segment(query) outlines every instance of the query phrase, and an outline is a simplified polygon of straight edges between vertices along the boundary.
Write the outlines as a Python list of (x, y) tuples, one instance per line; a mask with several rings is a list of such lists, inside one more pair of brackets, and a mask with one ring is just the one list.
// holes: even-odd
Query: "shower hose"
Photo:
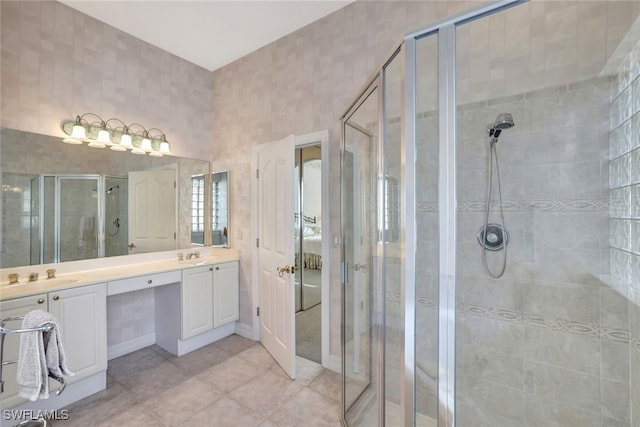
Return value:
[(507, 251), (506, 231), (504, 221), (503, 207), (501, 191), (499, 166), (496, 147), (497, 139), (492, 139), (490, 142), (490, 161), (488, 179), (487, 200), (485, 210), (485, 218), (483, 236), (483, 238), (486, 242), (487, 236), (487, 230), (489, 223), (489, 213), (491, 206), (493, 179), (493, 164), (495, 158), (495, 167), (497, 179), (497, 184), (498, 200), (500, 216), (500, 225), (502, 230), (504, 243), (502, 248), (504, 252), (502, 259), (502, 264), (498, 272), (492, 272), (487, 263), (487, 252), (488, 250), (486, 244), (482, 244), (482, 256), (483, 266), (486, 272), (495, 279), (502, 277), (506, 269)]

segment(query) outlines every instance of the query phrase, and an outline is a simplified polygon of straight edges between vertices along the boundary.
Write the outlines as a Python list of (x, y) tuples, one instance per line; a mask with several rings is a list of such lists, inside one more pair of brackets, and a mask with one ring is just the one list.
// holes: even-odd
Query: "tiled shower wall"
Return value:
[(621, 294), (628, 298), (630, 342), (629, 351), (631, 411), (633, 425), (640, 425), (640, 42), (638, 42), (622, 62), (615, 79), (611, 83), (610, 148), (610, 195), (611, 199), (610, 228), (611, 284)]
[[(459, 106), (458, 208), (459, 212), (457, 332), (457, 407), (460, 426), (528, 425), (630, 426), (628, 305), (626, 298), (609, 285), (609, 206), (608, 161), (609, 77), (604, 77), (569, 85), (557, 86), (534, 92)], [(507, 270), (501, 279), (493, 279), (483, 270), (480, 246), (476, 240), (477, 231), (483, 226), (489, 149), (486, 127), (499, 112), (512, 112), (516, 126), (503, 132), (497, 145), (506, 230), (509, 234)], [(489, 265), (496, 270), (503, 252), (489, 255)], [(497, 223), (497, 213), (495, 205), (491, 217)]]

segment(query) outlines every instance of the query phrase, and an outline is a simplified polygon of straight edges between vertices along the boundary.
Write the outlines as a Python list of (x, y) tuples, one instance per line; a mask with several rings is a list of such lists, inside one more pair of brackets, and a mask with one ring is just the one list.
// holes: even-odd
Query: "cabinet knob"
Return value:
[(213, 267), (211, 267), (210, 266), (209, 271), (213, 271)]
[(55, 301), (57, 301), (61, 298), (57, 295), (53, 297), (54, 302)]
[(215, 267), (216, 270), (220, 270), (220, 267), (218, 266)]
[(43, 304), (45, 301), (45, 299), (41, 298), (40, 297), (37, 301), (38, 304)]
[(148, 284), (152, 284), (152, 280), (150, 278), (147, 282)]

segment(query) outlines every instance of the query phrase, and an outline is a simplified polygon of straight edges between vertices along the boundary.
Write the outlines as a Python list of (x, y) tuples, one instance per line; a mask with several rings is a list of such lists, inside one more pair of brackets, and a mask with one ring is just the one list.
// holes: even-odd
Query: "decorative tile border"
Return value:
[(629, 331), (625, 330), (610, 328), (605, 326), (560, 319), (549, 319), (539, 316), (501, 309), (464, 304), (458, 304), (456, 312), (499, 320), (503, 320), (532, 326), (543, 327), (554, 330), (613, 341), (628, 343), (633, 342), (632, 338)]
[[(503, 209), (506, 211), (524, 211), (528, 210), (543, 211), (556, 211), (560, 212), (575, 211), (603, 211), (608, 212), (610, 208), (610, 199), (576, 199), (574, 200), (543, 200), (521, 201), (503, 201)], [(486, 208), (486, 202), (480, 201), (461, 202), (458, 206), (458, 210), (463, 211), (478, 211), (483, 212)], [(491, 204), (491, 209), (495, 209), (499, 206), (496, 201)]]
[[(616, 206), (622, 203), (607, 199), (576, 199), (574, 200), (543, 200), (521, 201), (503, 201), (503, 210), (508, 211), (517, 212), (530, 210), (537, 211), (564, 212), (608, 212), (612, 205)], [(482, 201), (466, 201), (458, 204), (458, 210), (464, 212), (483, 212), (486, 208), (486, 202)], [(417, 202), (417, 212), (438, 212), (438, 202)], [(497, 202), (491, 202), (491, 209), (498, 209)]]
[[(456, 310), (458, 313), (471, 315), (516, 323), (526, 325), (548, 328), (553, 330), (612, 341), (631, 344), (636, 350), (640, 352), (640, 337), (633, 336), (628, 330), (616, 329), (604, 326), (561, 319), (550, 319), (535, 315), (531, 315), (520, 312), (502, 309), (466, 304), (458, 304)], [(416, 301), (417, 305), (429, 309), (438, 309), (438, 303), (428, 298), (417, 296)], [(401, 302), (401, 293), (387, 292), (388, 301)]]

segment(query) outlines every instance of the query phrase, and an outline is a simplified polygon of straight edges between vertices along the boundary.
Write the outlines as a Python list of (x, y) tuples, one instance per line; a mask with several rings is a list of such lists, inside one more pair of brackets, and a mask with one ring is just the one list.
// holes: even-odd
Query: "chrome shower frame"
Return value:
[[(401, 367), (400, 410), (402, 414), (401, 426), (416, 426), (416, 380), (415, 373), (416, 353), (416, 310), (416, 285), (415, 281), (417, 249), (416, 207), (417, 139), (416, 106), (417, 92), (416, 46), (419, 39), (438, 34), (438, 115), (439, 156), (438, 163), (439, 259), (438, 356), (438, 427), (454, 427), (456, 422), (455, 393), (456, 367), (456, 243), (457, 239), (456, 126), (456, 27), (460, 25), (526, 2), (529, 0), (500, 0), (485, 3), (466, 12), (447, 18), (425, 28), (406, 34), (399, 48), (393, 51), (358, 93), (342, 117), (346, 117), (373, 87), (377, 87), (384, 91), (383, 79), (386, 65), (397, 55), (399, 49), (404, 51), (403, 95), (401, 116), (403, 124), (401, 142), (402, 149), (401, 160), (404, 170), (401, 188), (401, 215), (405, 218), (404, 243), (403, 297), (401, 301), (404, 317), (401, 344)], [(379, 367), (377, 373), (380, 377), (378, 385), (378, 424), (383, 427), (385, 418), (384, 383), (384, 338), (386, 326), (383, 315), (378, 315), (374, 326), (380, 340), (377, 347)], [(380, 126), (386, 122), (385, 111), (382, 107), (385, 99), (382, 92), (379, 113)], [(347, 410), (343, 394), (342, 409), (342, 423), (346, 426), (345, 415)], [(379, 147), (383, 147), (385, 133), (380, 131)], [(379, 173), (384, 173), (384, 161), (377, 165)], [(344, 376), (344, 335), (342, 341)], [(384, 300), (377, 306), (384, 311)], [(343, 263), (343, 285), (346, 271)], [(344, 306), (342, 312), (344, 325)], [(495, 123), (496, 128), (501, 124)]]

